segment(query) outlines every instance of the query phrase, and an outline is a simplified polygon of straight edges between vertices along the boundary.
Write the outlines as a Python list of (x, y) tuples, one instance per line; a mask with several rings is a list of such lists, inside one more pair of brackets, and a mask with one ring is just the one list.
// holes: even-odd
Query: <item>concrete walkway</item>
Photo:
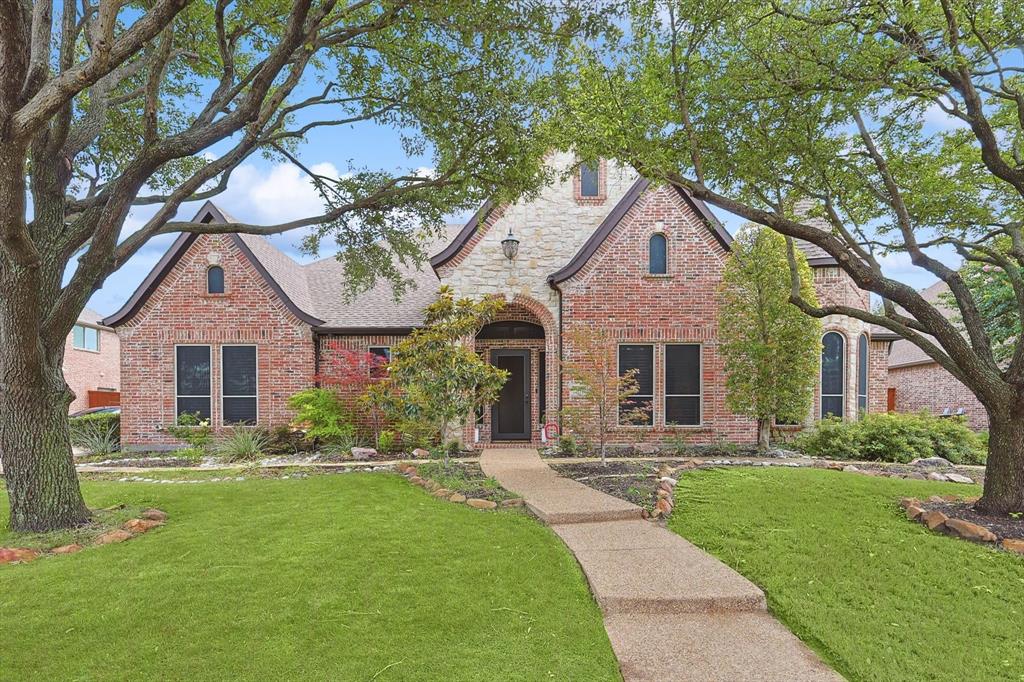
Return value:
[(629, 682), (688, 680), (712, 681), (781, 680), (792, 682), (842, 680), (767, 611), (763, 592), (739, 574), (669, 530), (640, 518), (640, 507), (559, 476), (531, 449), (490, 449), (483, 452), (479, 461), (485, 473), (496, 478), (504, 487), (522, 496), (530, 510), (552, 527), (578, 559), (604, 616), (605, 626), (625, 679)]

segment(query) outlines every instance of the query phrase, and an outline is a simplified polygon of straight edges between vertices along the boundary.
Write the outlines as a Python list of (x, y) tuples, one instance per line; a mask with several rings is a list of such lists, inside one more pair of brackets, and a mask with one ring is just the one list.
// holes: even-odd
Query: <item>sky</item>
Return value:
[[(322, 213), (323, 205), (311, 183), (297, 167), (287, 163), (274, 163), (255, 154), (234, 172), (225, 191), (212, 201), (237, 220), (257, 224), (271, 224)], [(315, 172), (336, 177), (352, 166), (406, 171), (425, 167), (429, 159), (407, 157), (393, 129), (367, 122), (343, 128), (315, 129), (297, 153), (301, 161)], [(107, 278), (104, 286), (91, 297), (88, 306), (104, 315), (112, 314), (123, 305), (173, 242), (176, 234), (155, 237), (118, 271)], [(936, 281), (935, 277), (911, 264), (905, 252), (882, 258), (883, 268), (887, 275), (922, 289)], [(300, 252), (299, 245), (304, 231), (299, 230), (270, 237), (273, 243), (298, 261), (307, 262), (314, 258)], [(125, 224), (124, 237), (134, 231), (157, 210), (155, 206), (134, 208)], [(958, 124), (937, 108), (929, 112), (927, 125), (936, 131)], [(711, 207), (732, 234), (744, 223), (741, 218)], [(203, 202), (183, 204), (178, 219), (192, 219)], [(933, 254), (952, 265), (958, 265), (958, 258), (950, 249)], [(469, 215), (451, 215), (448, 222), (463, 222)], [(331, 255), (331, 251), (325, 248), (320, 257)], [(585, 230), (597, 226), (580, 226)]]

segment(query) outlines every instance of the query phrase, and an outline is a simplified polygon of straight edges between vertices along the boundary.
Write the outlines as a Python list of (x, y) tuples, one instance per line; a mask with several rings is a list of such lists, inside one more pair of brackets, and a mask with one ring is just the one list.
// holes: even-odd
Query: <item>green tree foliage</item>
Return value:
[[(1016, 310), (1024, 310), (1024, 83), (1020, 59), (1020, 37), (1024, 32), (1024, 3), (987, 0), (891, 3), (877, 0), (630, 0), (619, 38), (581, 43), (558, 62), (565, 77), (559, 90), (564, 113), (553, 119), (564, 141), (586, 158), (611, 157), (625, 162), (653, 180), (671, 184), (716, 207), (824, 249), (859, 287), (879, 296), (883, 310), (874, 312), (836, 303), (796, 302), (817, 318), (840, 313), (886, 328), (915, 343), (974, 393), (987, 410), (991, 427), (983, 510), (1004, 513), (1024, 509), (1024, 349), (1018, 338), (1009, 361), (1000, 361), (974, 291), (947, 255), (999, 269), (1011, 284)], [(901, 256), (949, 286), (962, 326), (914, 288), (886, 273), (886, 259)], [(793, 206), (808, 199), (816, 208), (799, 216)]]
[[(966, 262), (961, 270), (961, 274), (975, 299), (984, 324), (984, 328), (992, 342), (994, 356), (999, 363), (1006, 363), (1012, 360), (1022, 336), (1021, 315), (1013, 288), (1012, 280), (1002, 270), (987, 263)], [(941, 297), (945, 303), (956, 311), (955, 302), (948, 292)], [(1018, 269), (1019, 274), (1024, 278), (1024, 270)], [(958, 315), (957, 319), (962, 324), (962, 317)]]
[[(786, 237), (767, 229), (749, 224), (737, 234), (725, 266), (720, 294), (719, 338), (726, 371), (727, 404), (734, 412), (755, 418), (758, 423), (759, 447), (768, 448), (772, 419), (790, 423), (802, 422), (811, 409), (820, 358), (821, 322), (803, 312), (789, 301), (792, 288)], [(794, 249), (794, 256), (797, 262), (798, 292), (805, 300), (817, 304), (810, 269), (801, 251)]]
[(465, 298), (457, 299), (451, 289), (446, 286), (441, 288), (438, 299), (425, 310), (423, 326), (414, 330), (410, 336), (394, 347), (387, 378), (375, 385), (375, 396), (393, 423), (412, 422), (422, 424), (434, 443), (442, 442), (450, 428), (464, 426), (475, 410), (495, 401), (509, 373), (485, 362), (465, 341), (474, 337), (483, 325), (491, 321), (505, 304), (500, 298), (490, 297), (477, 301)]

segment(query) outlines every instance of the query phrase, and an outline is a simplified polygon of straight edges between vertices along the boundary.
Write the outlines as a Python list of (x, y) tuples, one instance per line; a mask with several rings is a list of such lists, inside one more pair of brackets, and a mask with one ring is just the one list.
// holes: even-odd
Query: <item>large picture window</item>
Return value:
[(222, 384), (223, 424), (228, 425), (251, 425), (257, 423), (257, 346), (247, 345), (243, 346), (222, 346)]
[(868, 339), (866, 334), (861, 334), (858, 341), (857, 372), (857, 402), (858, 416), (862, 416), (867, 413), (868, 407)]
[(665, 348), (665, 424), (670, 425), (700, 425), (702, 421), (701, 396), (701, 346), (697, 344), (667, 344)]
[(844, 412), (845, 398), (845, 338), (837, 332), (829, 332), (824, 335), (822, 342), (821, 383), (821, 397), (820, 414), (822, 418), (833, 416), (841, 418), (845, 416)]
[(211, 419), (211, 346), (183, 345), (176, 347), (176, 417), (186, 414), (195, 415), (201, 420)]
[(618, 369), (621, 377), (631, 370), (636, 370), (637, 393), (619, 406), (619, 424), (624, 425), (632, 425), (649, 426), (653, 424), (653, 400), (654, 394), (653, 345), (625, 344), (619, 346)]
[(82, 350), (99, 351), (99, 330), (95, 328), (81, 325), (74, 325), (72, 333), (72, 344), (73, 348)]

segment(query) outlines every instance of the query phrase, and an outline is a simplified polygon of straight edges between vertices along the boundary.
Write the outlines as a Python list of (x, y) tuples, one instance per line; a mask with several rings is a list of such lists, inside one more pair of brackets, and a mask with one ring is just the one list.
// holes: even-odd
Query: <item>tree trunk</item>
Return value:
[(978, 509), (986, 513), (1001, 514), (1024, 511), (1024, 403), (1019, 403), (1011, 410), (1005, 412), (989, 410), (989, 436), (988, 455), (983, 496), (977, 505)]
[[(36, 382), (19, 381), (13, 385), (8, 384), (0, 397), (0, 454), (9, 498), (11, 530), (23, 532), (41, 532), (78, 526), (88, 521), (89, 514), (81, 494), (72, 456), (67, 415), (73, 395), (65, 384), (61, 370), (58, 366), (46, 372), (47, 376)], [(10, 377), (12, 364), (17, 364), (17, 349), (7, 349), (3, 362), (5, 373)]]
[(767, 418), (757, 419), (758, 443), (757, 447), (759, 451), (763, 452), (768, 450), (770, 446), (771, 419)]

